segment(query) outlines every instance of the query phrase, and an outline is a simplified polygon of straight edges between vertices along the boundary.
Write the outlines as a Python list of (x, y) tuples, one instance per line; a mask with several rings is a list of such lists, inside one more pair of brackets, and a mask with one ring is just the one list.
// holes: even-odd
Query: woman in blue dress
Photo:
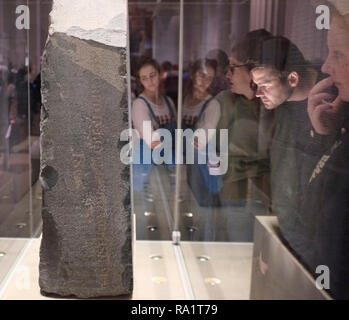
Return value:
[[(213, 175), (211, 166), (217, 165), (217, 163), (211, 165), (210, 160), (217, 161), (216, 150), (210, 150), (212, 153), (209, 158), (209, 151), (208, 144), (215, 139), (214, 131), (209, 129), (215, 129), (220, 118), (220, 108), (219, 104), (212, 95), (211, 90), (211, 85), (216, 75), (217, 61), (208, 59), (194, 61), (190, 68), (190, 78), (185, 91), (183, 104), (182, 125), (182, 129), (190, 129), (194, 132), (199, 129), (205, 134), (203, 139), (199, 139), (196, 135), (192, 143), (187, 144), (185, 139), (184, 151), (187, 165), (187, 174), (188, 182), (199, 204), (205, 206), (209, 206), (213, 204), (221, 187), (221, 179), (219, 175)], [(194, 164), (189, 164), (190, 158), (190, 150), (185, 148), (192, 148)], [(206, 161), (201, 164), (200, 158)]]
[[(132, 104), (132, 119), (133, 127), (137, 132), (138, 136), (134, 144), (133, 161), (133, 188), (137, 193), (142, 191), (150, 173), (152, 166), (159, 163), (159, 157), (162, 158), (171, 170), (174, 166), (174, 141), (176, 125), (176, 112), (173, 101), (162, 93), (160, 75), (160, 65), (152, 58), (145, 57), (140, 60), (137, 70), (136, 77), (141, 92)], [(163, 145), (163, 139), (156, 129), (167, 129), (171, 136), (171, 152), (164, 152)]]

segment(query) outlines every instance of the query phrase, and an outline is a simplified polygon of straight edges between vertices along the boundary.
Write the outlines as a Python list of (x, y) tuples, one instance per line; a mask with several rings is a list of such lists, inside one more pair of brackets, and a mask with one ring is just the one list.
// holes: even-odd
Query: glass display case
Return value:
[(40, 158), (40, 108), (41, 102), (40, 59), (47, 36), (49, 19), (48, 15), (52, 4), (51, 1), (14, 1), (2, 0), (0, 4), (0, 110), (0, 228), (0, 282), (4, 279), (10, 267), (26, 244), (28, 239), (39, 236), (41, 229), (41, 188), (39, 184)]
[[(267, 287), (251, 286), (260, 293), (250, 292), (251, 274), (255, 280), (267, 275), (268, 258), (271, 262), (276, 249), (267, 249), (252, 243), (261, 236), (254, 234), (256, 216), (269, 216), (271, 220), (259, 220), (267, 234), (271, 231), (269, 223), (276, 228), (276, 235), (285, 249), (300, 262), (304, 273), (308, 272), (316, 279), (316, 263), (332, 260), (333, 279), (340, 279), (339, 260), (329, 257), (328, 244), (314, 246), (313, 241), (329, 241), (335, 228), (320, 226), (325, 220), (316, 225), (320, 214), (307, 205), (324, 201), (319, 194), (313, 194), (316, 189), (310, 178), (316, 165), (321, 166), (336, 138), (334, 131), (325, 134), (316, 129), (308, 105), (308, 98), (313, 87), (332, 72), (327, 68), (321, 68), (328, 54), (327, 33), (331, 3), (324, 6), (318, 1), (164, 1), (152, 2), (130, 1), (129, 5), (133, 125), (143, 139), (138, 111), (146, 109), (143, 121), (151, 120), (153, 130), (167, 128), (169, 121), (161, 121), (162, 114), (171, 119), (164, 98), (171, 101), (177, 117), (177, 129), (189, 130), (184, 139), (176, 139), (175, 169), (171, 161), (162, 165), (152, 164), (143, 175), (140, 188), (139, 165), (134, 165), (134, 212), (136, 216), (136, 237), (140, 240), (170, 240), (179, 245), (188, 280), (191, 297), (224, 299), (253, 298), (295, 298), (297, 290), (288, 296), (274, 284), (277, 293), (268, 292)], [(206, 135), (206, 143), (201, 143), (195, 133), (201, 129)], [(345, 292), (344, 285), (330, 290), (338, 298), (337, 292)], [(158, 74), (159, 79), (147, 79), (147, 73)], [(148, 144), (153, 156), (159, 146)], [(336, 88), (329, 88), (334, 98), (338, 93)], [(200, 163), (199, 158), (203, 153), (207, 160)], [(179, 138), (178, 133), (172, 132), (172, 138)], [(281, 281), (271, 275), (271, 282)], [(240, 296), (232, 289), (239, 288)], [(269, 270), (278, 269), (269, 264)], [(326, 234), (316, 235), (320, 230)]]

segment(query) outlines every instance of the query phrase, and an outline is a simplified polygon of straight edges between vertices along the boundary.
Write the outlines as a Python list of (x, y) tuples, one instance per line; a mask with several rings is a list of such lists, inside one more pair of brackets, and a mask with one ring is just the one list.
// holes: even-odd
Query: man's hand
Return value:
[(155, 149), (157, 147), (161, 144), (161, 141), (152, 141), (151, 145), (151, 149)]
[(151, 144), (151, 148), (152, 150), (158, 147), (161, 143), (161, 138), (158, 132), (157, 131), (153, 131), (152, 136)]
[(194, 138), (194, 147), (197, 149), (199, 149), (199, 145), (198, 138), (196, 135)]
[(193, 144), (195, 148), (195, 149), (200, 150), (205, 148), (207, 144), (208, 143), (207, 138), (206, 136), (203, 136), (200, 140), (198, 136), (194, 136), (194, 139)]
[[(339, 112), (341, 108), (343, 103), (339, 96), (337, 97), (329, 93), (323, 91), (333, 85), (333, 81), (331, 77), (330, 77), (323, 80), (316, 84), (309, 94), (308, 103), (308, 113), (312, 124), (315, 130), (318, 134), (325, 135), (329, 135), (333, 133), (337, 127), (339, 122)], [(333, 103), (329, 101), (334, 100)]]

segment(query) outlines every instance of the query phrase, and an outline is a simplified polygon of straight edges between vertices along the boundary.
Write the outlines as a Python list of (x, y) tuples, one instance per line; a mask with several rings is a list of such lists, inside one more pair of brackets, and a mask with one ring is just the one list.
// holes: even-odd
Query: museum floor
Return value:
[[(136, 241), (134, 248), (134, 288), (133, 299), (148, 299), (153, 300), (166, 299), (245, 299), (249, 299), (252, 248), (252, 244), (213, 243), (183, 242), (179, 248), (168, 241)], [(11, 250), (16, 252), (18, 246), (24, 246), (21, 253), (15, 260), (12, 267), (2, 283), (0, 290), (0, 300), (21, 300), (52, 299), (41, 295), (38, 283), (38, 273), (40, 238), (30, 240), (16, 239), (0, 239), (0, 247), (9, 249), (9, 254), (4, 257), (11, 265)], [(2, 261), (0, 265), (5, 266), (6, 261)], [(209, 260), (204, 261), (203, 257), (208, 257)]]
[[(245, 299), (249, 298), (252, 252), (252, 243), (183, 241), (180, 246), (174, 246), (171, 241), (156, 240), (150, 241), (137, 239), (134, 243), (134, 288), (133, 299)], [(28, 239), (25, 232), (26, 226), (19, 228), (15, 225), (24, 219), (23, 214), (18, 217), (14, 214), (7, 222), (7, 229), (13, 225), (17, 233), (17, 238), (0, 237), (0, 252), (7, 253), (0, 257), (0, 300), (53, 299), (41, 295), (38, 283), (38, 274), (40, 239), (40, 233), (34, 239)], [(38, 183), (33, 187), (33, 204), (37, 211), (41, 198), (40, 187)], [(17, 210), (25, 212), (19, 208), (26, 205), (28, 201), (26, 194)]]

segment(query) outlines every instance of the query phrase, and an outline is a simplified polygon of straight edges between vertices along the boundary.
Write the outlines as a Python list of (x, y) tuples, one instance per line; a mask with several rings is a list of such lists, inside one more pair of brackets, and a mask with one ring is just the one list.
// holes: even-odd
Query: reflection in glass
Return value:
[[(161, 65), (160, 76), (164, 86), (164, 95), (171, 97), (182, 117), (180, 124), (185, 129), (197, 132), (201, 128), (205, 133), (204, 141), (189, 135), (183, 141), (183, 163), (177, 173), (182, 193), (177, 195), (182, 201), (173, 205), (170, 188), (162, 187), (158, 188), (162, 206), (160, 210), (142, 209), (156, 213), (157, 223), (149, 220), (146, 225), (157, 225), (159, 232), (164, 225), (171, 231), (172, 212), (179, 210), (181, 240), (202, 241), (205, 247), (219, 249), (217, 242), (229, 242), (230, 250), (241, 250), (241, 259), (251, 254), (250, 247), (241, 247), (237, 242), (252, 242), (255, 215), (275, 215), (278, 219), (281, 239), (313, 275), (317, 264), (324, 259), (331, 265), (336, 281), (348, 276), (337, 271), (347, 269), (346, 255), (339, 248), (346, 248), (345, 237), (347, 223), (345, 219), (347, 193), (346, 162), (346, 138), (347, 126), (345, 110), (347, 73), (346, 39), (341, 36), (347, 28), (345, 1), (329, 1), (338, 7), (331, 8), (334, 21), (329, 32), (317, 29), (316, 1), (208, 1), (184, 2), (184, 14), (179, 16), (178, 9), (168, 4), (143, 7), (145, 32), (131, 41), (134, 45), (138, 41), (138, 54), (154, 57)], [(215, 148), (211, 152), (217, 161), (208, 161), (206, 148), (210, 141), (215, 141)], [(179, 43), (183, 44), (183, 71), (177, 67)], [(166, 173), (163, 167), (157, 167), (159, 175), (155, 178), (152, 186), (159, 185)], [(346, 296), (345, 286), (336, 285), (332, 292), (337, 296)], [(227, 150), (222, 149), (222, 140), (219, 132), (227, 130)], [(207, 283), (216, 284), (225, 276), (216, 274), (217, 278), (206, 278)], [(184, 37), (178, 40), (179, 24), (184, 19)], [(198, 264), (202, 260), (187, 254), (185, 258), (189, 265), (194, 258)], [(178, 92), (177, 81), (185, 83), (183, 92)], [(216, 168), (223, 164), (228, 166), (223, 173)], [(216, 136), (210, 136), (208, 129), (216, 129)], [(198, 160), (200, 154), (205, 154), (203, 163)], [(192, 146), (194, 151), (193, 159), (189, 158)], [(212, 259), (199, 267), (211, 265)], [(219, 285), (225, 288), (226, 280)], [(337, 244), (331, 250), (331, 243)]]
[(41, 88), (40, 69), (41, 54), (47, 37), (48, 25), (48, 16), (53, 1), (24, 1), (24, 5), (28, 5), (30, 16), (30, 29), (19, 29), (16, 25), (16, 8), (19, 4), (15, 1), (0, 0), (0, 7), (0, 139), (0, 237), (17, 237), (26, 238), (38, 233), (41, 220), (41, 188), (38, 181), (40, 166), (40, 145), (39, 141), (40, 129)]
[[(16, 1), (0, 0), (0, 247), (11, 248), (11, 255), (2, 254), (4, 264), (0, 264), (0, 283), (6, 275), (12, 259), (15, 259), (21, 248), (27, 242), (23, 239), (39, 236), (41, 225), (41, 187), (38, 180), (40, 168), (40, 145), (39, 141), (40, 129), (41, 89), (40, 68), (41, 55), (47, 38), (49, 14), (52, 4), (51, 0), (40, 1), (32, 0), (20, 2)], [(15, 8), (20, 5), (27, 5), (30, 13), (30, 29), (18, 29), (16, 22), (18, 15)], [(22, 238), (13, 242), (12, 238)]]
[[(137, 239), (160, 240), (170, 240), (173, 227), (173, 200), (175, 192), (175, 166), (174, 153), (175, 143), (174, 139), (176, 126), (177, 114), (175, 103), (177, 99), (177, 87), (176, 67), (164, 56), (171, 51), (161, 50), (163, 57), (156, 54), (164, 44), (158, 39), (164, 39), (165, 34), (169, 40), (177, 36), (178, 29), (174, 27), (164, 32), (162, 25), (177, 14), (177, 4), (159, 4), (159, 5), (129, 2), (130, 24), (130, 42), (132, 100), (131, 115), (133, 132), (133, 162), (132, 169), (133, 197), (134, 201), (133, 205), (136, 216), (136, 227)], [(167, 140), (170, 144), (168, 153), (163, 147)], [(166, 136), (162, 136), (158, 129), (164, 130)], [(172, 54), (178, 56), (176, 49)], [(159, 164), (164, 160), (165, 164)]]

